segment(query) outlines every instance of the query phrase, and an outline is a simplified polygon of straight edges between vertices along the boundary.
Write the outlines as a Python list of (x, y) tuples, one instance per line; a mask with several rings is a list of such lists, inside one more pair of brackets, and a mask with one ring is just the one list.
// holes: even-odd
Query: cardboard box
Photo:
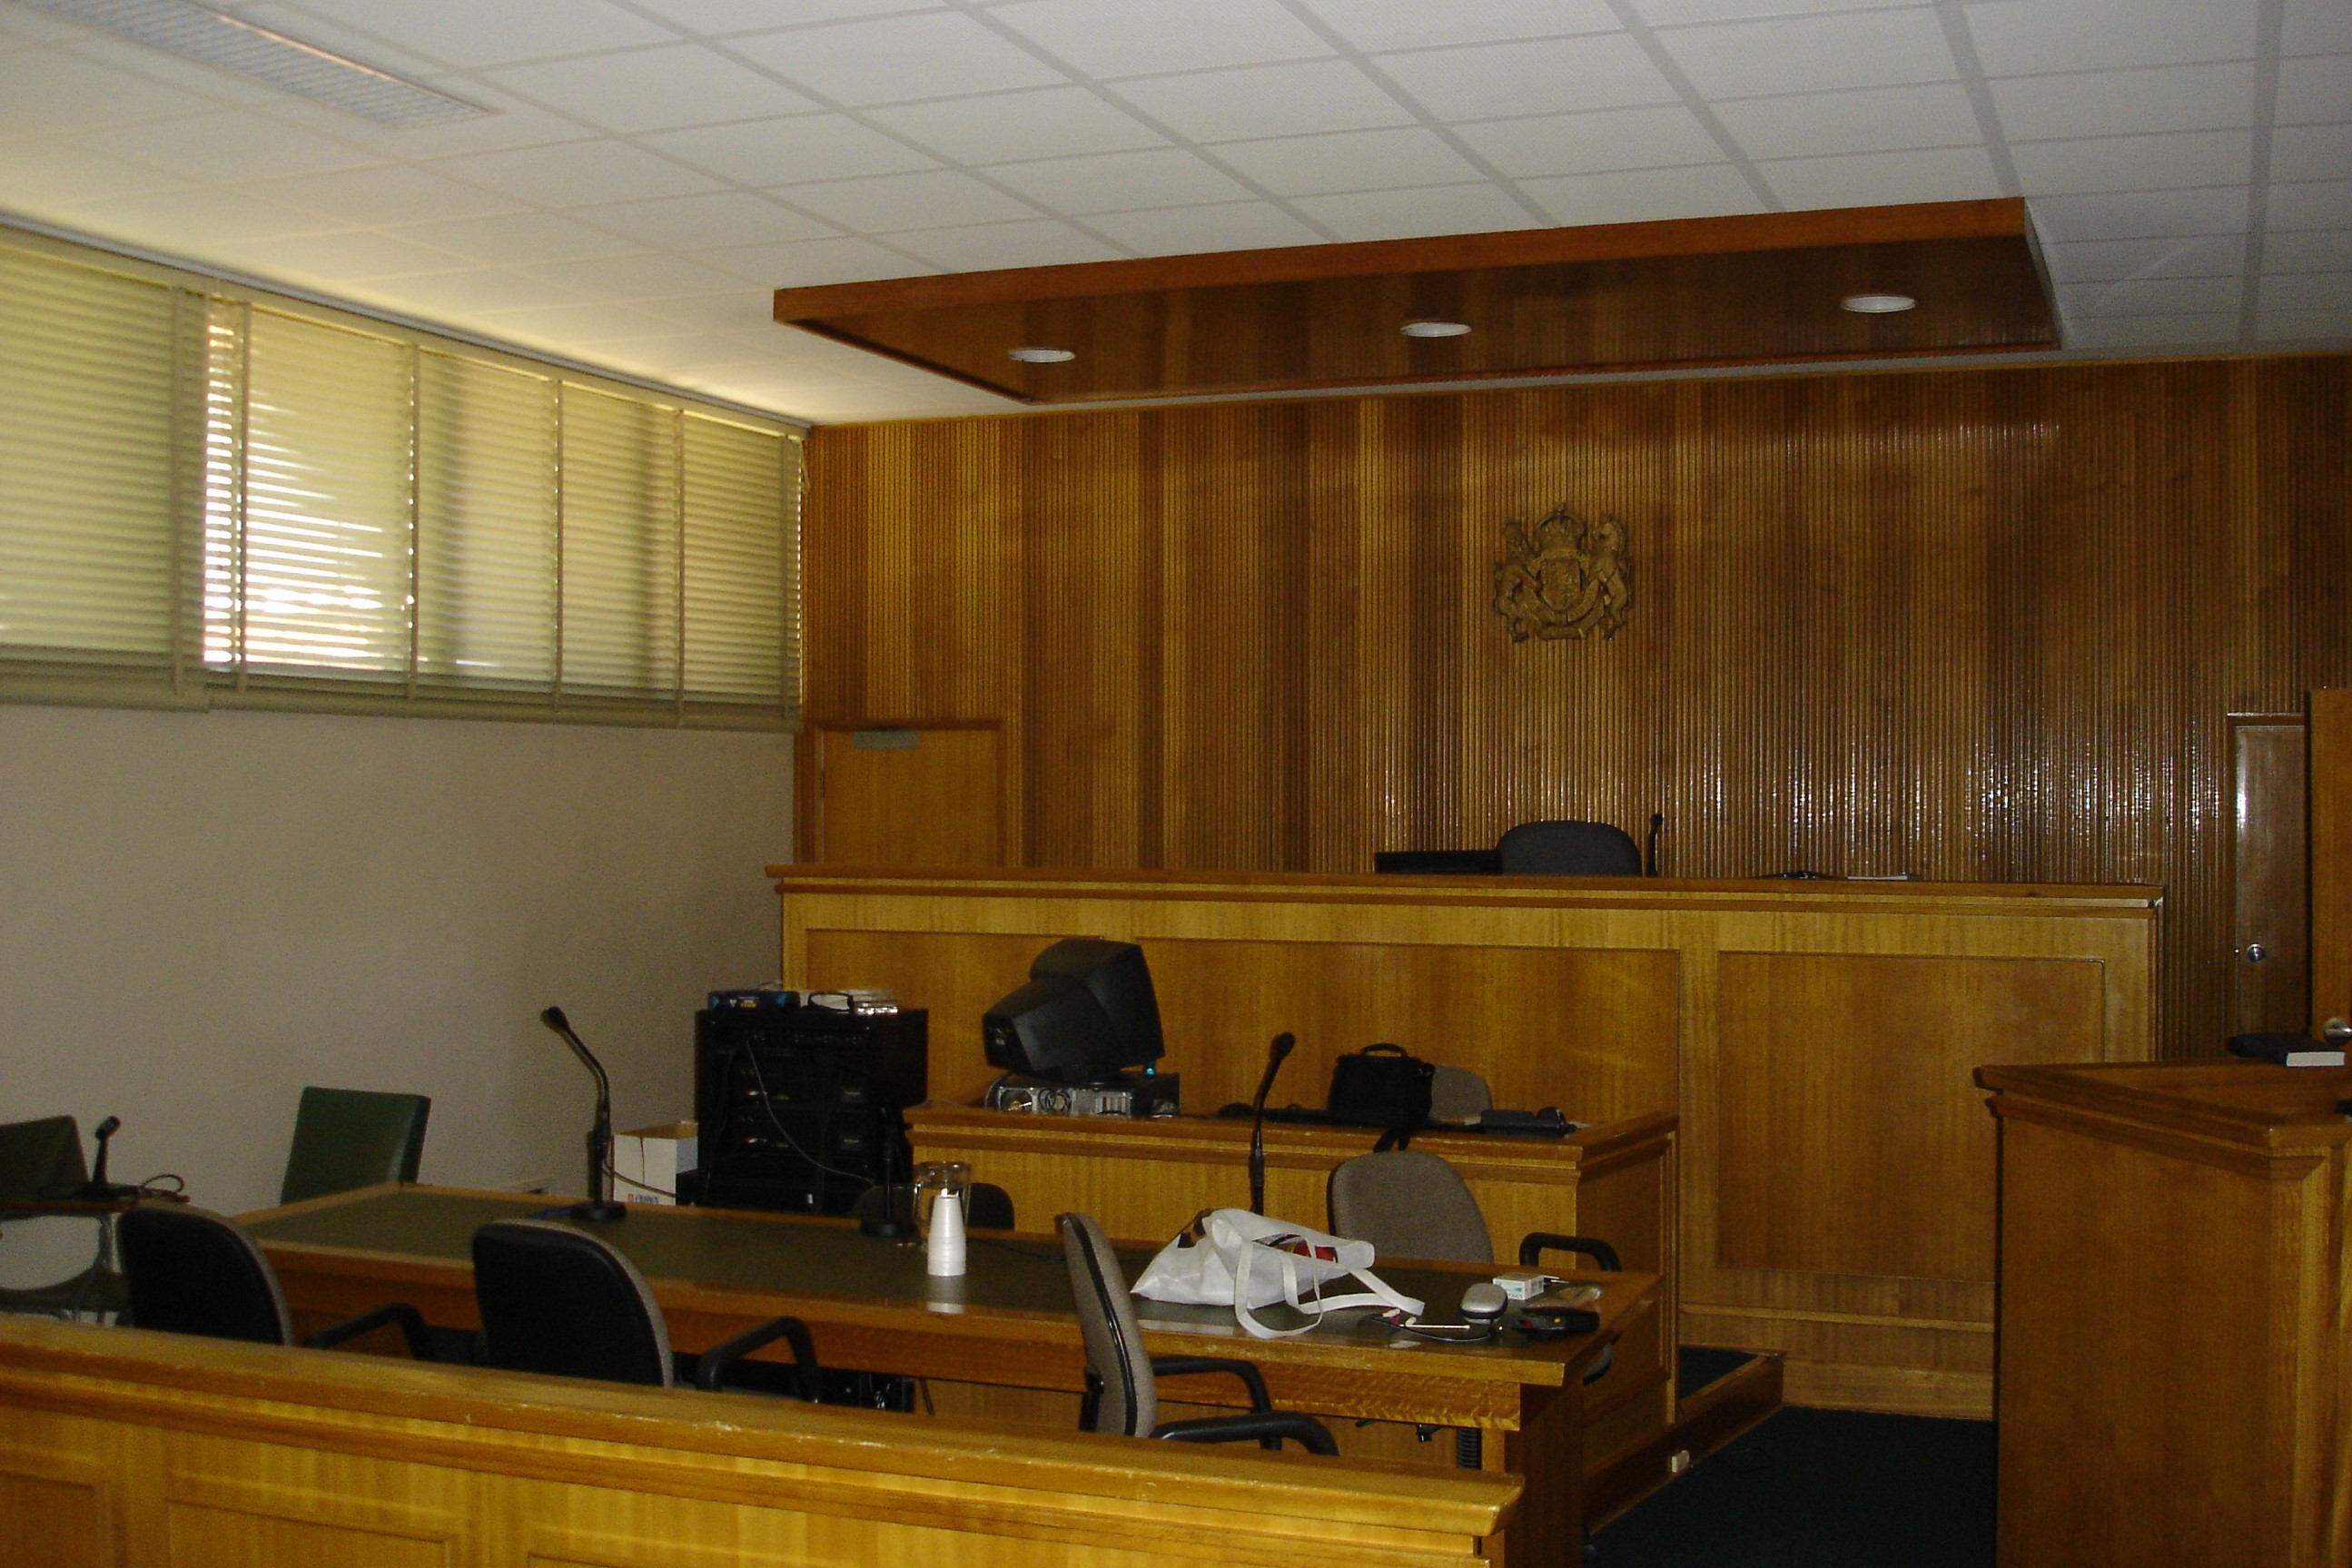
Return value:
[(698, 1156), (698, 1125), (690, 1121), (646, 1127), (616, 1134), (614, 1141), (614, 1197), (621, 1202), (675, 1204), (679, 1174), (695, 1169)]

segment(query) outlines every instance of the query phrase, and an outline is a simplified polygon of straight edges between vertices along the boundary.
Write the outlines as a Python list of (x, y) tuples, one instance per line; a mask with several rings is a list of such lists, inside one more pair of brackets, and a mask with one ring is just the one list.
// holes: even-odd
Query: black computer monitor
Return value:
[(1094, 938), (1068, 938), (1051, 945), (1032, 963), (1030, 981), (990, 1008), (982, 1019), (986, 1059), (991, 1065), (1011, 1072), (1073, 1083), (1092, 1084), (1117, 1082), (1122, 1071), (1157, 1062), (1164, 1050), (1156, 997), (1141, 948), (1134, 945)]

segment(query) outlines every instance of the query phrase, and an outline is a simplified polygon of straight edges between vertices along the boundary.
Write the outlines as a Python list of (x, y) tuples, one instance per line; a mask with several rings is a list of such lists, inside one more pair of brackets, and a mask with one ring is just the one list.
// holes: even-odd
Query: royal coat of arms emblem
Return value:
[(1582, 638), (1596, 629), (1607, 639), (1623, 623), (1631, 602), (1623, 526), (1612, 517), (1592, 524), (1573, 513), (1564, 502), (1530, 528), (1513, 518), (1503, 525), (1507, 556), (1495, 566), (1493, 611), (1504, 619), (1513, 640)]

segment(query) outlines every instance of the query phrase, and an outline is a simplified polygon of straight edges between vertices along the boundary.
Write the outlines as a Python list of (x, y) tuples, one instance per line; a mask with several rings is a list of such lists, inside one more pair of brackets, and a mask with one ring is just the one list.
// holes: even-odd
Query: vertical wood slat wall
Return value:
[[(1011, 837), (1026, 865), (1358, 871), (1381, 849), (1484, 845), (1521, 819), (1596, 817), (1641, 833), (1657, 810), (1664, 873), (1717, 878), (1799, 869), (1956, 880), (2153, 883), (2168, 887), (2163, 1016), (2168, 1055), (2212, 1051), (2224, 1029), (2229, 712), (2295, 709), (2308, 687), (2352, 684), (2352, 357), (2311, 357), (1704, 381), (1082, 413), (821, 429), (811, 438), (805, 549), (809, 713), (821, 721), (1001, 718), (1016, 756)], [(1633, 608), (1614, 639), (1513, 643), (1488, 605), (1506, 517), (1531, 521), (1559, 502), (1627, 525)]]

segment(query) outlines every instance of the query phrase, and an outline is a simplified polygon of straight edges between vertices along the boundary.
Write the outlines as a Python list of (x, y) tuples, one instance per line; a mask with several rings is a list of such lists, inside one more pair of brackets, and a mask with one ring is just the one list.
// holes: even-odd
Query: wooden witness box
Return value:
[[(1588, 1228), (1627, 1249), (1627, 1267), (1660, 1273), (1681, 1343), (1781, 1353), (1790, 1402), (1984, 1417), (1993, 1412), (1996, 1137), (1970, 1074), (1980, 1066), (2139, 1061), (2152, 1054), (2158, 889), (2137, 887), (1087, 871), (967, 871), (779, 866), (782, 979), (793, 986), (877, 985), (929, 1010), (931, 1092), (961, 1095), (989, 1080), (978, 1020), (1054, 938), (1088, 935), (1139, 942), (1154, 976), (1168, 1046), (1162, 1071), (1181, 1072), (1187, 1112), (1249, 1099), (1275, 1032), (1297, 1033), (1274, 1099), (1320, 1105), (1336, 1056), (1381, 1040), (1485, 1075), (1498, 1106), (1559, 1109), (1609, 1136), (1652, 1115), (1674, 1118), (1671, 1148), (1651, 1165), (1670, 1213), (1650, 1259), (1587, 1209), (1603, 1198), (1580, 1153), (1541, 1176), (1473, 1176), (1495, 1228)], [(1129, 1170), (1162, 1152), (1187, 1196), (1111, 1222), (1116, 1232), (1164, 1233), (1206, 1199), (1234, 1201), (1246, 1190), (1232, 1145), (1227, 1181), (1206, 1180), (1222, 1130), (1132, 1134)], [(1039, 1149), (972, 1155), (976, 1176), (1040, 1182), (1019, 1204), (1024, 1226), (1061, 1207), (1124, 1201), (1073, 1161)], [(1336, 1156), (1299, 1129), (1274, 1134), (1272, 1190), (1304, 1218), (1322, 1212), (1314, 1163)], [(1572, 1225), (1556, 1209), (1501, 1195), (1543, 1191), (1569, 1206)]]
[(2352, 1124), (2336, 1107), (2352, 1095), (2352, 1071), (2199, 1061), (2110, 1068), (1987, 1068), (1979, 1074), (1999, 1123), (2001, 1157), (1999, 1561), (2003, 1568), (2194, 1568), (2224, 1563), (2320, 1568), (2352, 1563)]

